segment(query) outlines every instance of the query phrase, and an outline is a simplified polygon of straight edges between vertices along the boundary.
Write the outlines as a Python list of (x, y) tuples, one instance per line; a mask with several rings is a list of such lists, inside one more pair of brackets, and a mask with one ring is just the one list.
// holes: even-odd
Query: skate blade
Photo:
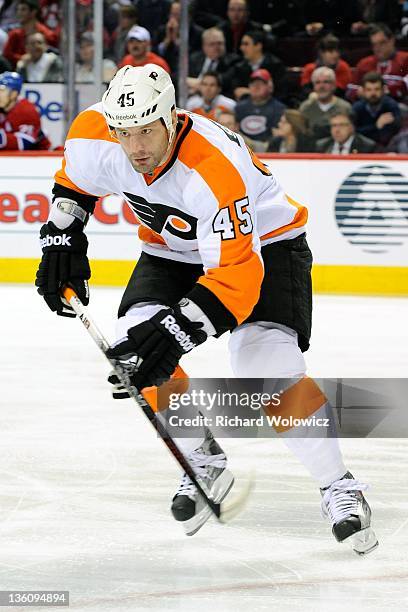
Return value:
[(374, 531), (370, 526), (354, 534), (345, 540), (345, 542), (349, 543), (352, 549), (356, 554), (360, 555), (364, 555), (368, 554), (377, 548), (379, 544), (378, 540)]
[[(183, 522), (183, 526), (186, 536), (193, 536), (207, 521), (213, 513), (207, 504), (199, 497), (197, 501), (202, 507), (194, 517)], [(217, 504), (222, 502), (222, 501), (227, 495), (231, 489), (234, 483), (234, 477), (228, 469), (225, 469), (216, 480), (211, 491), (211, 496)]]

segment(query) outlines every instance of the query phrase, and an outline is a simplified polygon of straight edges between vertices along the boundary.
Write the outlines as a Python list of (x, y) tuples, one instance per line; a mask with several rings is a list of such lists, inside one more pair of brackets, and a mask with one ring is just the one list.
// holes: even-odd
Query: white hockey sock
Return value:
[(347, 471), (342, 458), (338, 438), (335, 437), (331, 438), (300, 438), (280, 436), (288, 448), (290, 449), (318, 483), (320, 488), (328, 486), (333, 482), (341, 478)]

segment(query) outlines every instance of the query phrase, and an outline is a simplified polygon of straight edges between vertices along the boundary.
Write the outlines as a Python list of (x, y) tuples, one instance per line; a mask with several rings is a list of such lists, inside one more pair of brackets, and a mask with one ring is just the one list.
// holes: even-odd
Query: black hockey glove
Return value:
[(129, 329), (127, 338), (119, 342), (109, 349), (106, 354), (110, 358), (118, 361), (129, 375), (131, 383), (139, 390), (152, 386), (158, 386), (170, 378), (179, 362), (180, 358), (207, 339), (207, 334), (201, 330), (202, 323), (191, 321), (182, 314), (179, 307), (162, 310), (148, 320)]
[(86, 305), (89, 303), (89, 295), (88, 280), (91, 274), (87, 253), (88, 241), (83, 229), (84, 225), (79, 219), (75, 219), (65, 230), (58, 229), (51, 220), (42, 226), (40, 232), (40, 242), (43, 254), (37, 273), (35, 283), (38, 292), (44, 299), (51, 310), (56, 311), (58, 315), (72, 317), (76, 316), (72, 309), (62, 300), (60, 293), (62, 287), (67, 284), (74, 289), (82, 303)]

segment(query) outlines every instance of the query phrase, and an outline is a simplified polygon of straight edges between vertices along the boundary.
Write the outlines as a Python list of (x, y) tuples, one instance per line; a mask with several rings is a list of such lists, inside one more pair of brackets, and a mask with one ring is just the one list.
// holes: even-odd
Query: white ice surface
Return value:
[[(52, 316), (30, 286), (0, 286), (0, 590), (31, 589), (69, 589), (72, 611), (163, 611), (232, 612), (273, 610), (331, 612), (408, 610), (408, 441), (391, 439), (342, 440), (347, 465), (357, 476), (371, 484), (368, 496), (381, 546), (372, 554), (362, 559), (333, 539), (328, 524), (319, 517), (319, 492), (305, 471), (278, 440), (229, 440), (227, 448), (233, 470), (240, 477), (250, 465), (257, 467), (257, 486), (247, 511), (227, 527), (211, 521), (195, 536), (187, 539), (169, 514), (170, 500), (179, 479), (178, 469), (132, 401), (113, 402), (105, 379), (108, 367), (78, 321)], [(407, 376), (408, 352), (407, 299), (316, 297), (313, 342), (307, 357), (311, 376)], [(200, 347), (184, 363), (191, 376), (230, 376), (225, 337)], [(120, 295), (120, 290), (94, 289), (90, 312), (110, 338)]]

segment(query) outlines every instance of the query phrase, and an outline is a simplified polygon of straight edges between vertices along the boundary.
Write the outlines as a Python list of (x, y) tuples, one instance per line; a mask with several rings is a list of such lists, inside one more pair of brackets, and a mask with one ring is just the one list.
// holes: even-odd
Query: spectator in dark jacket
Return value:
[(283, 98), (285, 94), (285, 80), (286, 70), (284, 65), (280, 59), (270, 53), (265, 52), (264, 48), (265, 40), (263, 32), (257, 31), (249, 31), (243, 37), (241, 43), (241, 48), (244, 59), (236, 64), (229, 73), (232, 88), (235, 98), (240, 99), (249, 93), (248, 85), (250, 78), (252, 72), (260, 68), (265, 69), (271, 74), (274, 84), (275, 90), (277, 97)]
[[(187, 80), (190, 94), (199, 92), (200, 79), (206, 72), (215, 70), (222, 75), (229, 72), (234, 63), (238, 61), (238, 56), (234, 54), (227, 54), (225, 48), (225, 38), (223, 32), (219, 29), (214, 27), (204, 31), (202, 37), (202, 50), (194, 52), (190, 55), (189, 70), (189, 76)], [(223, 86), (223, 93), (227, 94)]]
[(273, 81), (269, 72), (264, 69), (258, 69), (251, 74), (249, 86), (250, 96), (238, 102), (235, 111), (236, 118), (239, 123), (240, 131), (247, 139), (251, 139), (251, 145), (254, 150), (258, 152), (263, 152), (267, 149), (272, 132), (272, 128), (276, 127), (285, 108), (283, 104), (273, 96)]
[(314, 144), (314, 140), (310, 132), (307, 121), (303, 115), (299, 111), (292, 109), (286, 109), (283, 113), (278, 123), (277, 127), (273, 129), (273, 136), (269, 143), (268, 150), (270, 152), (291, 153), (300, 152), (313, 152), (315, 148)]
[(384, 93), (384, 82), (381, 75), (377, 73), (368, 73), (363, 78), (363, 82), (362, 99), (357, 102), (353, 105), (353, 109), (356, 119), (356, 128), (358, 132), (371, 139), (382, 146), (386, 146), (389, 142), (393, 135), (397, 133), (401, 124), (401, 112), (396, 101)]
[(339, 111), (330, 117), (330, 126), (331, 136), (328, 138), (324, 138), (317, 141), (316, 146), (316, 151), (322, 153), (326, 153), (342, 155), (346, 155), (360, 153), (373, 153), (376, 148), (376, 143), (372, 140), (360, 134), (356, 133), (354, 123), (354, 118), (352, 114), (344, 111)]
[(127, 35), (131, 28), (138, 23), (138, 16), (137, 9), (133, 6), (120, 6), (118, 17), (119, 18), (118, 25), (112, 34), (111, 39), (111, 45), (112, 55), (115, 62), (118, 63), (126, 53), (127, 39)]
[[(171, 5), (169, 17), (167, 23), (158, 29), (156, 39), (157, 43), (157, 49), (159, 53), (167, 62), (171, 69), (173, 80), (175, 79), (178, 71), (179, 52), (180, 40), (180, 27), (181, 3), (179, 0), (175, 0)], [(190, 52), (199, 51), (201, 47), (203, 29), (199, 26), (189, 19), (189, 31), (188, 36)]]
[(229, 0), (227, 11), (227, 20), (222, 23), (219, 27), (224, 33), (226, 41), (226, 48), (227, 52), (239, 53), (242, 39), (245, 33), (255, 30), (262, 30), (262, 24), (249, 20), (249, 10), (246, 0)]

